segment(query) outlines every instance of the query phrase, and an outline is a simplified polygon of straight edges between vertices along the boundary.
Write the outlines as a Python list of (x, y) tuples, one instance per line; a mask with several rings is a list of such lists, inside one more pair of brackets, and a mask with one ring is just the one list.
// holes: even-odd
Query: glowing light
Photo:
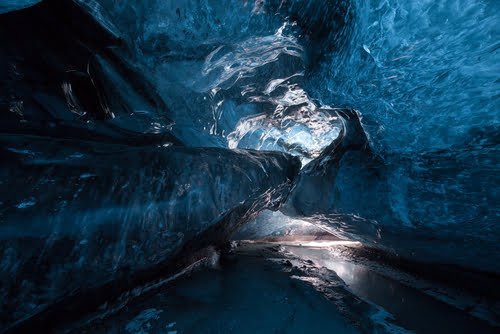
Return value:
[(281, 245), (290, 246), (308, 247), (321, 248), (326, 248), (338, 246), (343, 246), (358, 247), (362, 246), (362, 243), (357, 241), (343, 240), (311, 240), (313, 241), (307, 240), (295, 240), (291, 241), (287, 240), (288, 241), (271, 242), (276, 243)]

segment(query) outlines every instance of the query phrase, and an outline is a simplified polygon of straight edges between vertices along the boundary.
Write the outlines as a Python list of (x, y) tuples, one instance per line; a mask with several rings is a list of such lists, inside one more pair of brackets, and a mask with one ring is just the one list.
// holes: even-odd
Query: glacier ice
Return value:
[(94, 283), (107, 276), (125, 290), (135, 285), (122, 277), (130, 275), (142, 282), (150, 279), (139, 270), (186, 255), (184, 266), (194, 261), (196, 252), (234, 238), (261, 238), (274, 235), (327, 232), (419, 262), (453, 265), (500, 274), (499, 239), (499, 97), (499, 2), (458, 0), (406, 2), (399, 0), (360, 1), (196, 0), (47, 0), (43, 1), (3, 1), (0, 6), (0, 142), (2, 183), (0, 203), (1, 275), (3, 289), (0, 296), (12, 316), (1, 323), (19, 319), (77, 286)]
[(310, 75), (306, 89), (310, 95), (330, 105), (354, 108), (362, 114), (362, 127), (368, 138), (371, 152), (356, 150), (344, 155), (339, 164), (329, 162), (322, 170), (303, 175), (302, 182), (311, 183), (296, 191), (297, 208), (309, 214), (345, 214), (362, 218), (367, 224), (349, 223), (349, 232), (355, 235), (370, 235), (363, 240), (370, 244), (389, 248), (400, 254), (420, 261), (450, 263), (499, 273), (497, 244), (500, 234), (498, 219), (498, 150), (499, 138), (498, 59), (498, 3), (466, 1), (423, 2), (381, 1), (368, 3), (353, 1), (355, 15), (350, 23), (347, 45), (330, 53)]
[(0, 14), (2, 14), (21, 9), (34, 5), (42, 0), (3, 0), (0, 4)]
[(347, 122), (345, 137), (340, 137), (318, 158), (303, 169), (283, 209), (289, 215), (301, 217), (311, 217), (317, 225), (338, 227), (338, 233), (374, 246), (386, 248), (403, 256), (425, 262), (450, 263), (490, 271), (499, 271), (499, 255), (496, 251), (500, 229), (497, 223), (498, 209), (495, 205), (498, 195), (490, 186), (499, 182), (497, 167), (500, 163), (498, 149), (494, 147), (467, 146), (457, 150), (443, 150), (413, 155), (405, 154), (391, 154), (382, 158), (374, 153), (366, 140), (350, 142), (350, 136), (357, 140), (363, 138), (362, 128), (356, 113), (352, 111), (344, 116)]
[[(2, 176), (0, 196), (2, 225), (0, 225), (2, 282), (2, 309), (9, 309), (14, 317), (52, 302), (73, 290), (103, 284), (111, 279), (119, 280), (123, 274), (140, 270), (162, 263), (177, 252), (188, 257), (205, 247), (222, 243), (242, 224), (265, 207), (275, 208), (286, 194), (300, 166), (298, 159), (279, 153), (230, 151), (221, 149), (169, 147), (131, 149), (122, 146), (87, 144), (41, 140), (34, 143), (28, 138), (3, 136), (2, 143), (7, 149), (2, 154)], [(202, 233), (217, 225), (214, 233)]]
[[(318, 103), (303, 89), (305, 70), (309, 62), (303, 41), (298, 37), (300, 30), (296, 23), (282, 20), (286, 13), (276, 17), (265, 14), (268, 7), (233, 1), (224, 4), (214, 1), (199, 2), (185, 1), (167, 5), (156, 1), (141, 3), (128, 2), (119, 4), (103, 0), (98, 17), (114, 17), (117, 29), (123, 32), (140, 57), (139, 61), (153, 72), (152, 77), (160, 95), (166, 100), (175, 122), (172, 131), (181, 140), (189, 145), (284, 151), (300, 157), (304, 163), (314, 159), (338, 135), (340, 125), (332, 108)], [(135, 20), (135, 25), (130, 24), (131, 19)], [(233, 13), (238, 13), (236, 20)]]

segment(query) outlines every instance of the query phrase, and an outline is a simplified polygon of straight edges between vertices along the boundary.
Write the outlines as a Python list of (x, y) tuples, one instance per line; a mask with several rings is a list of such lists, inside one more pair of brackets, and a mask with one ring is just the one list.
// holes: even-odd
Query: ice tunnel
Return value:
[(497, 333), (500, 329), (500, 18), (500, 2), (493, 0), (347, 0), (0, 0), (0, 333), (444, 333)]

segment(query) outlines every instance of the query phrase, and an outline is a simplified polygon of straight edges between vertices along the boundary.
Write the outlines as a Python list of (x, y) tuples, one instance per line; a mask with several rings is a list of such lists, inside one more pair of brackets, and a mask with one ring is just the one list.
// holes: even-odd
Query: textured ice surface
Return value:
[(3, 0), (0, 4), (0, 14), (6, 13), (12, 11), (22, 9), (33, 5), (41, 1), (42, 0)]
[(118, 55), (126, 49), (113, 30), (99, 24), (83, 9), (71, 1), (45, 1), (32, 7), (0, 16), (0, 38), (2, 45), (0, 52), (1, 89), (0, 94), (0, 128), (2, 133), (20, 133), (63, 138), (127, 143), (135, 145), (179, 142), (168, 132), (173, 122), (168, 116), (167, 107), (135, 64)]
[[(425, 260), (450, 262), (498, 271), (497, 263), (495, 245), (499, 238), (498, 215), (498, 129), (499, 120), (498, 77), (498, 3), (466, 1), (422, 1), (418, 3), (399, 1), (349, 2), (345, 5), (316, 1), (267, 2), (260, 7), (261, 2), (229, 2), (227, 10), (214, 2), (182, 2), (174, 6), (154, 1), (148, 6), (106, 4), (109, 9), (129, 18), (133, 11), (144, 25), (131, 29), (137, 38), (133, 41), (150, 64), (160, 64), (155, 71), (160, 78), (156, 85), (169, 88), (162, 95), (191, 118), (181, 124), (191, 130), (192, 115), (201, 120), (197, 128), (210, 133), (214, 141), (209, 145), (283, 150), (299, 155), (305, 163), (309, 152), (313, 158), (326, 142), (336, 137), (339, 126), (329, 128), (328, 117), (321, 114), (322, 106), (356, 108), (362, 115), (363, 127), (369, 139), (372, 154), (348, 153), (333, 174), (318, 173), (316, 183), (306, 191), (297, 191), (317, 208), (305, 214), (343, 214), (357, 217), (353, 222), (341, 224), (346, 232), (364, 236), (367, 241), (387, 246), (403, 254)], [(293, 117), (279, 114), (288, 100), (302, 104), (299, 109), (328, 121), (320, 123), (323, 131), (317, 132), (305, 116), (307, 129)], [(277, 98), (266, 97), (277, 82), (285, 92)], [(191, 94), (190, 90), (201, 92), (215, 88), (210, 96)], [(183, 137), (193, 141), (200, 134), (186, 133)], [(241, 27), (234, 33), (227, 33), (236, 23)], [(277, 53), (281, 54), (275, 62), (267, 63)], [(184, 28), (179, 35), (173, 25)], [(283, 127), (282, 120), (293, 123)]]
[[(373, 321), (381, 326), (381, 331), (385, 333), (440, 333), (447, 331), (470, 333), (476, 332), (493, 333), (498, 325), (497, 314), (498, 300), (493, 296), (479, 298), (464, 291), (456, 291), (449, 284), (449, 280), (438, 282), (427, 280), (422, 276), (402, 271), (381, 261), (377, 261), (375, 256), (366, 256), (369, 252), (364, 253), (364, 247), (358, 247), (354, 248), (341, 246), (331, 247), (296, 247), (284, 246), (284, 251), (310, 263), (317, 267), (334, 271), (346, 285), (351, 292), (363, 300), (372, 303), (377, 306), (377, 311), (372, 313), (371, 317)], [(495, 280), (489, 282), (494, 290)], [(486, 319), (490, 324), (483, 322)]]
[[(13, 272), (41, 280), (22, 280), (12, 292), (22, 300), (34, 299), (30, 292), (44, 286), (46, 296), (54, 296), (67, 281), (78, 282), (78, 274), (58, 276), (82, 268), (115, 270), (120, 261), (142, 265), (172, 250), (161, 243), (164, 220), (188, 234), (186, 227), (208, 226), (226, 212), (231, 221), (245, 221), (266, 205), (240, 207), (241, 202), (259, 192), (258, 203), (271, 203), (266, 193), (285, 189), (278, 187), (299, 165), (283, 152), (298, 156), (306, 164), (282, 211), (293, 219), (277, 214), (260, 216), (246, 231), (254, 236), (301, 231), (302, 220), (339, 236), (347, 237), (418, 260), (460, 265), (499, 273), (499, 206), (499, 48), (499, 1), (426, 1), (376, 0), (327, 1), (155, 0), (54, 0), (0, 15), (0, 124), (3, 161), (18, 161), (2, 165), (1, 236), (15, 244), (3, 243), (2, 278), (11, 283)], [(23, 8), (28, 2), (2, 1), (0, 11)], [(247, 148), (282, 152), (272, 154), (244, 153)], [(92, 249), (90, 268), (80, 249)], [(122, 151), (107, 148), (115, 144), (125, 145)], [(259, 230), (257, 226), (271, 220), (271, 225)], [(53, 145), (69, 148), (51, 152)], [(35, 274), (34, 267), (52, 275)], [(0, 300), (17, 301), (5, 295)], [(195, 182), (211, 186), (194, 187)], [(117, 218), (122, 224), (108, 224)], [(37, 260), (49, 255), (50, 261)]]
[(355, 14), (350, 23), (352, 26), (345, 47), (327, 56), (310, 80), (311, 87), (310, 94), (326, 103), (356, 108), (364, 115), (370, 137), (375, 148), (383, 152), (413, 153), (475, 145), (498, 143), (499, 109), (498, 89), (500, 84), (498, 80), (499, 63), (498, 42), (500, 35), (498, 24), (500, 3), (496, 1), (417, 1), (382, 0), (369, 2), (359, 1), (350, 1)]
[(317, 159), (304, 168), (284, 209), (286, 213), (303, 218), (308, 218), (320, 226), (329, 226), (346, 237), (356, 239), (375, 246), (393, 250), (401, 255), (420, 261), (451, 263), (499, 272), (499, 255), (496, 250), (500, 234), (498, 222), (498, 194), (494, 184), (500, 182), (498, 174), (499, 159), (498, 149), (494, 146), (469, 146), (454, 150), (446, 150), (417, 154), (387, 154), (383, 159), (368, 146), (346, 146), (353, 138), (360, 138), (359, 127), (350, 124), (360, 122), (355, 118), (346, 121), (347, 134), (345, 138), (335, 143)]
[(103, 1), (101, 11), (112, 17), (118, 28), (136, 51), (139, 59), (152, 73), (152, 77), (159, 92), (166, 101), (176, 123), (172, 129), (178, 138), (190, 145), (283, 151), (299, 156), (305, 163), (315, 157), (337, 136), (340, 126), (334, 113), (330, 107), (322, 105), (313, 100), (303, 88), (304, 78), (308, 55), (296, 23), (284, 20), (282, 15), (274, 15), (260, 2), (229, 1), (224, 3), (213, 1), (181, 1), (169, 4), (160, 1), (124, 2)]
[[(216, 244), (224, 241), (245, 220), (244, 215), (251, 215), (265, 207), (274, 206), (280, 202), (300, 166), (299, 161), (280, 153), (239, 152), (220, 149), (200, 149), (176, 147), (145, 148), (137, 149), (99, 144), (83, 146), (76, 143), (39, 140), (35, 143), (19, 137), (3, 138), (2, 145), (10, 148), (2, 153), (0, 200), (1, 280), (2, 308), (11, 310), (3, 321), (12, 320), (77, 288), (100, 284), (115, 277), (160, 263), (214, 225), (219, 224), (217, 232), (203, 237), (201, 244), (209, 242)], [(230, 215), (234, 209), (239, 215), (235, 220)], [(26, 153), (18, 147), (30, 147), (30, 153)], [(196, 246), (190, 246), (189, 250), (197, 250)]]
[[(299, 275), (300, 271), (291, 272), (289, 267), (283, 265), (280, 255), (272, 252), (247, 251), (243, 250), (235, 255), (230, 255), (223, 258), (218, 268), (194, 273), (187, 279), (180, 280), (164, 290), (138, 302), (107, 319), (101, 319), (87, 326), (72, 328), (74, 332), (101, 333), (140, 333), (144, 334), (167, 333), (172, 330), (181, 333), (266, 333), (270, 332), (299, 333), (324, 333), (325, 329), (333, 330), (339, 333), (360, 333), (359, 322), (365, 322), (361, 325), (370, 328), (370, 307), (349, 295), (334, 273), (329, 279), (336, 285), (331, 289), (343, 297), (340, 301), (334, 298), (330, 300), (303, 281), (291, 278), (292, 275)], [(345, 317), (349, 311), (357, 323)], [(353, 305), (353, 309), (347, 310), (344, 305)], [(276, 262), (269, 260), (276, 257)]]

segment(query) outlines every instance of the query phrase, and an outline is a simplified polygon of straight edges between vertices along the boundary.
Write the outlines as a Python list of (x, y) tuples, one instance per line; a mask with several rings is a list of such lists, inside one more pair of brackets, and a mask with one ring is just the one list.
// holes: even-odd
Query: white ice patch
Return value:
[[(210, 135), (221, 135), (226, 138), (228, 147), (232, 149), (238, 148), (286, 152), (299, 157), (304, 165), (315, 157), (338, 136), (340, 126), (335, 111), (314, 101), (301, 86), (304, 74), (303, 67), (303, 48), (291, 32), (294, 28), (285, 23), (272, 35), (253, 37), (233, 45), (221, 45), (207, 56), (203, 65), (200, 78), (194, 87), (197, 91), (209, 93), (212, 101), (213, 123), (208, 126)], [(239, 91), (238, 98), (240, 104), (248, 103), (260, 112), (242, 115), (235, 126), (227, 126), (228, 119), (236, 118), (238, 110), (230, 106), (227, 92), (233, 90)], [(277, 67), (283, 71), (279, 77), (274, 77)], [(280, 62), (289, 64), (281, 69)], [(225, 92), (219, 97), (215, 96), (221, 91)], [(232, 115), (223, 115), (228, 112)]]
[(25, 8), (34, 5), (42, 0), (2, 0), (0, 3), (0, 14)]
[(97, 174), (89, 173), (85, 173), (81, 175), (80, 174), (80, 179), (87, 179), (93, 177), (97, 176), (95, 175)]
[(391, 321), (394, 321), (394, 317), (388, 312), (381, 308), (377, 308), (377, 312), (376, 312), (371, 315), (371, 319), (376, 326), (380, 326), (386, 333), (393, 334), (410, 334), (415, 332), (403, 328), (392, 323)]
[(8, 150), (15, 153), (26, 155), (34, 155), (34, 152), (29, 150), (24, 150), (12, 148), (7, 148), (7, 150)]
[(148, 334), (152, 327), (151, 321), (152, 322), (160, 318), (160, 314), (164, 310), (159, 310), (153, 308), (149, 309), (145, 309), (137, 316), (131, 321), (127, 324), (125, 328), (127, 333), (134, 334)]
[(35, 198), (31, 197), (32, 198), (27, 199), (16, 205), (17, 208), (20, 209), (26, 209), (34, 206), (37, 202)]

